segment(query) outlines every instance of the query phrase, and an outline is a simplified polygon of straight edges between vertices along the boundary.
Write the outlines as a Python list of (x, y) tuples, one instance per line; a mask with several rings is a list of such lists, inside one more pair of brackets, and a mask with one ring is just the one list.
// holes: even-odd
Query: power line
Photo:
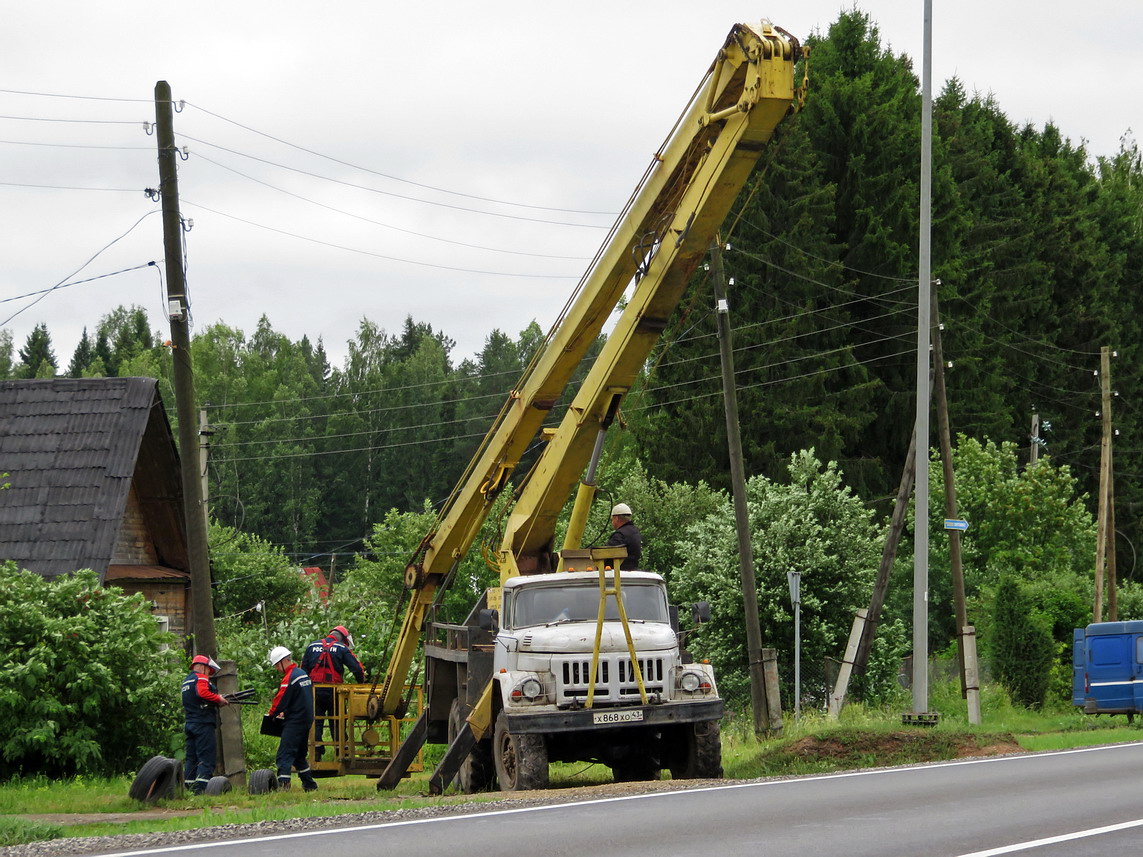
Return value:
[(16, 121), (49, 122), (72, 124), (126, 125), (134, 125), (141, 126), (146, 123), (135, 120), (116, 120), (82, 119), (54, 118), (5, 115), (0, 115), (0, 119), (4, 119)]
[(84, 284), (157, 265), (157, 261), (151, 261), (139, 265), (81, 280), (66, 282), (44, 289), (17, 296), (0, 299), (0, 303), (4, 303), (44, 294), (52, 291), (77, 285)]
[(441, 202), (432, 201), (354, 183), (315, 173), (248, 154), (199, 139), (180, 132), (179, 139), (185, 139), (278, 168), (335, 184), (389, 197), (441, 208), (488, 216), (535, 223), (593, 229), (601, 229), (607, 227), (591, 224), (582, 224), (563, 221), (548, 220), (504, 213), (487, 211)]
[(26, 183), (8, 182), (0, 181), (0, 185), (12, 187), (20, 187), (36, 189), (45, 189), (79, 191), (119, 192), (134, 193), (132, 194), (146, 193), (138, 188), (107, 188), (53, 185)]
[(578, 261), (586, 261), (583, 257), (564, 256), (490, 247), (458, 241), (399, 227), (328, 205), (261, 180), (220, 163), (198, 153), (198, 158), (246, 179), (315, 206), (362, 221), (406, 234), (463, 247), (499, 253), (539, 258)]
[(157, 212), (152, 210), (141, 217), (123, 233), (105, 245), (80, 266), (52, 287), (45, 290), (33, 301), (11, 315), (6, 319), (0, 322), (0, 328), (10, 322), (16, 317), (42, 300), (50, 293), (62, 287), (73, 277), (85, 268), (100, 255), (116, 243), (128, 235), (141, 223), (148, 217)]
[(422, 267), (465, 273), (528, 279), (555, 279), (562, 280), (579, 278), (571, 275), (518, 273), (465, 268), (402, 258), (341, 245), (283, 230), (223, 212), (192, 201), (184, 197), (181, 203), (239, 222), (288, 237), (335, 249), (375, 258)]
[(0, 89), (0, 93), (41, 97), (80, 100), (107, 101), (130, 103), (153, 103), (153, 99), (129, 98), (119, 98), (95, 96), (86, 96), (28, 91), (8, 89)]
[(186, 102), (192, 107), (208, 115), (279, 143), (329, 161), (390, 180), (433, 191), (475, 200), (529, 209), (581, 214), (613, 216), (610, 212), (580, 210), (524, 204), (465, 193), (416, 182), (357, 165), (301, 146), (271, 135), (217, 114), (190, 102)]
[(85, 144), (54, 143), (31, 141), (0, 140), (0, 144), (23, 146), (48, 147), (51, 148), (73, 148), (105, 150), (148, 151), (153, 151), (153, 147), (145, 146), (117, 146)]

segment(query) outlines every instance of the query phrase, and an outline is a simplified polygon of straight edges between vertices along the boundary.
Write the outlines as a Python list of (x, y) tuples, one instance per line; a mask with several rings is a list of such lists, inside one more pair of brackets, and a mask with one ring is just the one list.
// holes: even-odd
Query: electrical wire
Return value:
[(560, 280), (577, 279), (571, 275), (519, 273), (466, 268), (408, 259), (364, 250), (317, 239), (273, 227), (223, 212), (192, 201), (183, 197), (182, 203), (222, 217), (284, 236), (343, 251), (394, 262), (429, 268), (465, 273), (528, 279), (555, 279)]
[(178, 138), (189, 140), (274, 167), (339, 185), (389, 197), (436, 207), (493, 217), (543, 224), (592, 229), (601, 229), (606, 227), (594, 224), (585, 224), (528, 217), (500, 212), (493, 212), (441, 202), (432, 201), (345, 181), (251, 155), (190, 136), (181, 132)]
[(215, 118), (276, 142), (329, 161), (380, 177), (412, 186), (473, 200), (529, 209), (567, 213), (594, 215), (613, 216), (613, 212), (589, 211), (524, 204), (465, 193), (416, 182), (357, 165), (293, 143), (258, 130), (215, 113), (188, 101), (187, 105)]
[(66, 285), (71, 279), (112, 246), (124, 238), (149, 216), (156, 214), (157, 209), (144, 214), (123, 233), (105, 245), (80, 266), (53, 286), (42, 291), (36, 299), (0, 322), (0, 327), (6, 325), (25, 311), (36, 305), (49, 294)]
[(12, 182), (0, 181), (0, 186), (32, 188), (33, 189), (49, 189), (58, 190), (81, 191), (120, 192), (132, 193), (136, 194), (141, 192), (139, 188), (107, 188), (67, 186)]
[(312, 205), (365, 222), (402, 233), (458, 246), (492, 252), (538, 258), (578, 261), (587, 261), (582, 257), (545, 254), (491, 247), (458, 241), (399, 227), (328, 205), (261, 180), (213, 160), (199, 153), (195, 157), (246, 179)]
[(62, 283), (51, 287), (21, 295), (0, 299), (0, 304), (48, 293), (52, 291), (77, 285), (84, 284), (157, 265), (157, 261), (151, 261), (146, 263), (85, 279)]

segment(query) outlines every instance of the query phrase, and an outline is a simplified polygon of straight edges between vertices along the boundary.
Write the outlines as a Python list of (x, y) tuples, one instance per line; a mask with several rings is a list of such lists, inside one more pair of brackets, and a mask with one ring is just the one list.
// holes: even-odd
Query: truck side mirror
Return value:
[(494, 609), (480, 609), (478, 620), (480, 629), (492, 633), (498, 632), (498, 611)]
[(691, 607), (692, 621), (696, 624), (702, 624), (711, 620), (711, 614), (709, 602), (705, 601), (700, 601), (692, 604)]

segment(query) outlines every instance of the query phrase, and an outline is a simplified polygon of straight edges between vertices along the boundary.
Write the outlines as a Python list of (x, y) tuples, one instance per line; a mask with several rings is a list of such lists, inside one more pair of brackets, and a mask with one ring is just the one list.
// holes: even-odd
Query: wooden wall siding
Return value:
[(110, 565), (152, 565), (159, 564), (158, 556), (151, 533), (148, 528), (135, 488), (132, 485), (116, 539)]

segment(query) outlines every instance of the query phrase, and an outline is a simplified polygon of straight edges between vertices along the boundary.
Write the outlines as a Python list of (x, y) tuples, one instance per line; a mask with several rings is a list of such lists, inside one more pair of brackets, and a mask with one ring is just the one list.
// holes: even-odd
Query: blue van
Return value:
[(1082, 707), (1086, 714), (1126, 714), (1131, 723), (1136, 712), (1143, 711), (1143, 620), (1093, 623), (1084, 628), (1073, 630), (1073, 704)]

